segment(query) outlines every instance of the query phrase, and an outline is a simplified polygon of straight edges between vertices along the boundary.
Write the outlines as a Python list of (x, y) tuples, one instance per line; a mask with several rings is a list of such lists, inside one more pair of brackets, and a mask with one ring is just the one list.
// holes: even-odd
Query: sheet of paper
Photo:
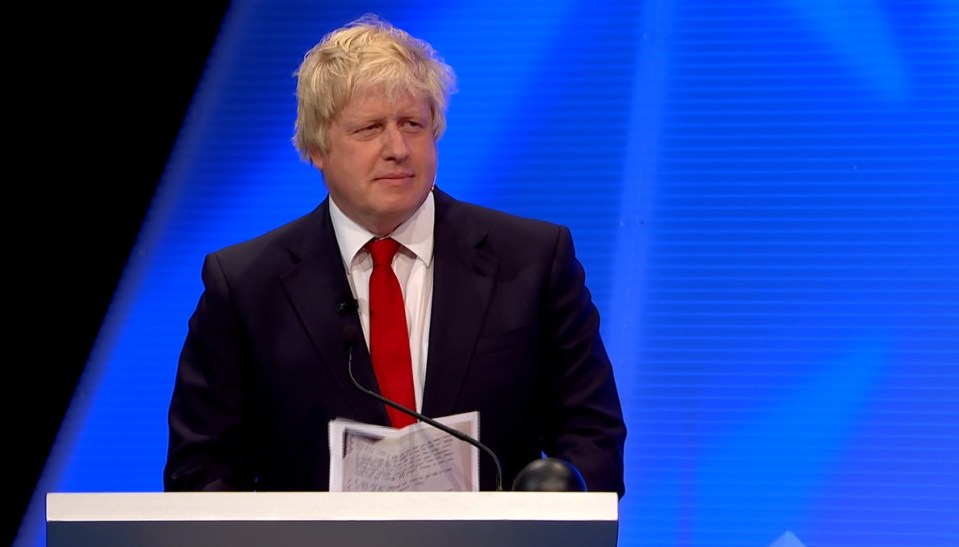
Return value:
[[(401, 429), (367, 424), (338, 417), (329, 423), (330, 467), (330, 492), (384, 491), (478, 491), (479, 473), (478, 465), (479, 449), (427, 423), (419, 422)], [(477, 411), (434, 419), (435, 421), (478, 440), (479, 416)]]

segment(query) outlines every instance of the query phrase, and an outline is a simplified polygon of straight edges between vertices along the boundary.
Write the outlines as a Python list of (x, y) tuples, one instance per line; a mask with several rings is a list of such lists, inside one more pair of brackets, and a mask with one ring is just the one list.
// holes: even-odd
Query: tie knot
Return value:
[(391, 266), (393, 258), (400, 245), (397, 241), (391, 238), (383, 238), (370, 241), (367, 246), (371, 254), (374, 266)]

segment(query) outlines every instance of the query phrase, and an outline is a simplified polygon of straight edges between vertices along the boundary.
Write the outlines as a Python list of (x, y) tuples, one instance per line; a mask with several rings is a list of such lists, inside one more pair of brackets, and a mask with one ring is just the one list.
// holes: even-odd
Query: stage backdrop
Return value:
[(267, 230), (312, 209), (326, 194), (317, 171), (300, 161), (290, 142), (295, 111), (293, 74), (306, 50), (330, 29), (371, 10), (431, 42), (458, 72), (461, 91), (451, 101), (448, 132), (441, 141), (438, 185), (458, 198), (570, 225), (601, 315), (628, 418), (627, 493), (621, 504), (621, 546), (768, 546), (788, 531), (808, 546), (955, 546), (959, 537), (959, 8), (953, 0), (622, 0), (336, 2), (244, 0), (232, 4), (161, 183), (17, 542), (42, 546), (45, 492), (159, 491), (166, 446), (166, 411), (186, 322), (201, 291), (199, 272), (204, 253)]

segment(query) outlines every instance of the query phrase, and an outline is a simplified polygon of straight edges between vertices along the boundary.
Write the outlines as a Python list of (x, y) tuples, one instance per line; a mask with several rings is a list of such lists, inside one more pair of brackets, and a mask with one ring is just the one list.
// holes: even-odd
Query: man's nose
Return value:
[(383, 153), (388, 158), (400, 160), (406, 158), (409, 154), (409, 148), (406, 140), (406, 136), (403, 132), (400, 127), (392, 124), (388, 124), (382, 134), (383, 142)]

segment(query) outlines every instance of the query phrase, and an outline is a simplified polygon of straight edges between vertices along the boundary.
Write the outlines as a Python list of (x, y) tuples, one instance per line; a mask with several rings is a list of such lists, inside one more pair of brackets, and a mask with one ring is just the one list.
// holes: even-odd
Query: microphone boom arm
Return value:
[(348, 371), (350, 379), (354, 386), (361, 391), (390, 406), (430, 425), (458, 439), (474, 446), (482, 450), (489, 455), (495, 466), (496, 473), (495, 478), (495, 483), (496, 491), (502, 491), (502, 471), (501, 464), (497, 456), (487, 447), (474, 438), (424, 415), (408, 408), (384, 397), (364, 387), (355, 379), (352, 369), (352, 348), (350, 348), (350, 353), (348, 365)]

